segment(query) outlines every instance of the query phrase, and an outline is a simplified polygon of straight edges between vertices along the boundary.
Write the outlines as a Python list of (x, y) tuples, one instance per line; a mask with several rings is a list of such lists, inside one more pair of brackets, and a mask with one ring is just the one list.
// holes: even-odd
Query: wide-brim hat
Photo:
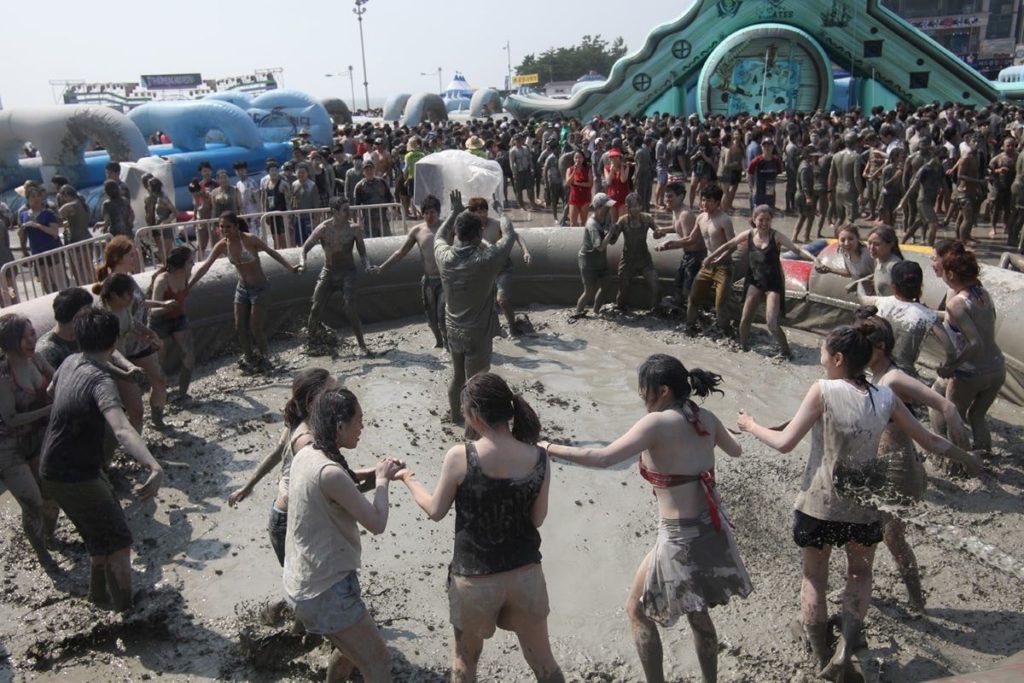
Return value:
[(465, 145), (466, 149), (472, 150), (476, 150), (484, 148), (484, 143), (483, 139), (478, 136), (474, 135), (467, 139)]

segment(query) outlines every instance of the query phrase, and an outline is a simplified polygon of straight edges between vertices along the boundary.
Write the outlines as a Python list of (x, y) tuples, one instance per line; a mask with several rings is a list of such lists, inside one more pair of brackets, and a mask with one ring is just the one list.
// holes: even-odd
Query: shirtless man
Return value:
[[(509, 330), (509, 336), (513, 337), (517, 335), (519, 331), (515, 319), (514, 310), (510, 301), (512, 272), (513, 266), (510, 253), (509, 257), (496, 279), (496, 301), (504, 316)], [(481, 220), (483, 227), (483, 240), (490, 245), (496, 244), (505, 232), (498, 220), (489, 217), (487, 200), (481, 197), (472, 197), (468, 203), (467, 210), (478, 216)], [(515, 241), (523, 251), (523, 260), (526, 265), (530, 265), (532, 258), (526, 246), (521, 238), (517, 233)], [(506, 215), (502, 215), (501, 222), (509, 221)]]
[(977, 222), (978, 212), (985, 197), (984, 166), (978, 151), (979, 137), (973, 130), (966, 134), (960, 160), (953, 167), (951, 173), (957, 176), (957, 185), (953, 193), (953, 198), (960, 207), (960, 218), (957, 224), (957, 238), (967, 243), (972, 241), (972, 232)]
[(415, 245), (419, 247), (424, 273), (421, 279), (421, 293), (428, 324), (435, 337), (435, 348), (448, 348), (445, 321), (445, 302), (442, 284), (434, 253), (435, 236), (440, 225), (439, 215), (441, 207), (440, 200), (432, 195), (427, 195), (420, 208), (424, 221), (411, 229), (403, 245), (389, 256), (377, 269), (377, 273), (381, 273), (395, 263), (403, 259)]
[(693, 234), (697, 215), (686, 207), (686, 188), (680, 183), (674, 182), (667, 185), (665, 189), (665, 198), (672, 210), (672, 227), (656, 230), (655, 238), (663, 237), (674, 232), (680, 239), (670, 240), (657, 246), (655, 251), (663, 251), (682, 248), (684, 252), (681, 259), (675, 282), (675, 291), (673, 295), (673, 302), (680, 307), (684, 306), (697, 274), (707, 253), (702, 238), (690, 246), (684, 246), (684, 241)]
[(904, 236), (904, 240), (912, 239), (917, 229), (922, 223), (925, 225), (924, 236), (929, 245), (933, 245), (938, 231), (939, 222), (934, 206), (943, 183), (944, 172), (941, 164), (941, 160), (935, 153), (931, 145), (921, 142), (918, 148), (918, 156), (923, 162), (912, 178), (906, 192), (897, 209), (906, 209), (912, 202), (917, 208), (915, 222), (911, 223)]
[[(725, 333), (729, 328), (728, 300), (732, 282), (732, 260), (727, 258), (724, 262), (702, 266), (695, 279), (689, 296), (687, 312), (687, 331), (692, 334), (695, 332), (698, 313), (713, 284), (716, 289), (715, 299), (716, 325)], [(701, 195), (701, 213), (697, 218), (694, 233), (700, 233), (683, 240), (683, 248), (693, 248), (701, 238), (708, 252), (713, 252), (735, 236), (731, 219), (720, 207), (723, 192), (716, 184), (704, 189)]]
[(863, 190), (863, 164), (857, 148), (859, 142), (856, 134), (848, 131), (843, 138), (844, 149), (836, 154), (832, 158), (829, 176), (829, 187), (832, 191), (837, 213), (837, 225), (843, 225), (857, 221), (859, 217), (859, 209), (858, 200)]
[(632, 278), (640, 274), (646, 281), (650, 290), (650, 309), (654, 310), (658, 303), (658, 276), (647, 243), (647, 232), (652, 232), (657, 236), (661, 235), (651, 215), (641, 212), (639, 195), (634, 192), (626, 196), (626, 214), (620, 217), (611, 230), (607, 238), (609, 244), (614, 244), (621, 234), (624, 239), (623, 247), (618, 266), (619, 289), (615, 306), (623, 311), (627, 310), (627, 298)]
[(343, 197), (335, 197), (331, 202), (332, 216), (315, 228), (303, 245), (300, 260), (300, 268), (305, 269), (306, 255), (318, 243), (324, 249), (324, 264), (313, 293), (312, 302), (307, 328), (311, 340), (326, 330), (320, 321), (323, 311), (331, 296), (337, 290), (341, 290), (343, 301), (343, 310), (351, 325), (359, 347), (364, 356), (372, 357), (373, 353), (366, 346), (356, 304), (356, 284), (358, 272), (353, 256), (353, 246), (358, 252), (365, 272), (372, 272), (376, 269), (369, 263), (361, 228), (351, 226), (349, 218), (349, 201)]

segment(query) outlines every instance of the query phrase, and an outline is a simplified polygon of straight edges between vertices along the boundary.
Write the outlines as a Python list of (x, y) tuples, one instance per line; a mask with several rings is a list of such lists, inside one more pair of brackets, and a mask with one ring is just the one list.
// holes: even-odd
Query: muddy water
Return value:
[[(338, 358), (309, 358), (285, 338), (273, 345), (285, 370), (272, 377), (243, 377), (227, 359), (204, 366), (191, 408), (169, 415), (170, 430), (145, 435), (167, 469), (167, 484), (155, 506), (141, 507), (124, 497), (134, 538), (141, 609), (126, 620), (94, 611), (72, 593), (85, 591), (85, 552), (69, 525), (62, 526), (60, 559), (67, 573), (55, 584), (34, 570), (9, 495), (0, 504), (4, 582), (0, 587), (0, 640), (11, 656), (9, 673), (18, 679), (137, 680), (163, 672), (162, 680), (308, 680), (322, 675), (324, 652), (278, 628), (258, 624), (258, 606), (280, 595), (280, 571), (266, 537), (266, 521), (276, 489), (276, 471), (234, 510), (226, 507), (226, 495), (242, 483), (277, 437), (291, 372), (309, 364), (332, 368), (361, 399), (367, 428), (351, 462), (367, 466), (386, 454), (404, 458), (431, 487), (446, 449), (460, 439), (440, 418), (446, 407), (447, 369), (423, 321), (412, 318), (394, 327), (370, 329), (368, 343), (388, 353), (367, 363), (343, 351)], [(1024, 481), (1020, 410), (997, 403), (993, 431), (999, 457), (992, 465), (1001, 483), (991, 485), (931, 478), (927, 502), (915, 509), (910, 535), (921, 562), (931, 616), (913, 621), (902, 605), (906, 595), (885, 549), (878, 552), (875, 599), (868, 620), (868, 637), (880, 680), (915, 681), (984, 667), (1024, 647), (1024, 601), (1017, 577), (955, 543), (965, 534), (1009, 557), (1024, 556), (1024, 528), (1019, 500)], [(809, 383), (820, 375), (816, 337), (789, 331), (797, 360), (790, 365), (764, 359), (773, 347), (759, 330), (752, 354), (680, 335), (674, 321), (638, 318), (568, 322), (563, 311), (527, 311), (537, 333), (518, 341), (496, 340), (495, 367), (534, 405), (549, 436), (586, 443), (608, 441), (625, 431), (642, 413), (635, 377), (636, 367), (651, 352), (666, 352), (723, 375), (725, 395), (710, 397), (705, 406), (728, 420), (742, 406), (766, 423), (779, 422), (794, 413)], [(556, 656), (571, 680), (642, 680), (622, 606), (635, 568), (654, 541), (654, 499), (630, 463), (608, 472), (556, 464), (542, 549), (551, 605), (550, 629)], [(797, 607), (799, 556), (789, 537), (790, 511), (807, 450), (802, 447), (787, 456), (771, 452), (743, 436), (744, 456), (719, 461), (719, 479), (756, 592), (749, 598), (713, 611), (720, 638), (722, 680), (798, 680), (811, 670), (801, 650), (783, 635)], [(451, 548), (453, 518), (435, 524), (425, 520), (402, 486), (395, 486), (388, 530), (379, 537), (364, 536), (363, 592), (393, 650), (397, 680), (445, 681), (451, 642), (444, 585)], [(485, 646), (480, 679), (492, 681), (531, 680), (514, 638), (501, 632)], [(698, 670), (689, 633), (683, 626), (663, 632), (669, 678), (694, 680)], [(843, 564), (834, 560), (830, 609), (835, 613)], [(126, 492), (131, 468), (120, 467), (115, 478)], [(933, 528), (958, 529), (964, 533), (933, 534)], [(238, 648), (241, 632), (251, 649)]]

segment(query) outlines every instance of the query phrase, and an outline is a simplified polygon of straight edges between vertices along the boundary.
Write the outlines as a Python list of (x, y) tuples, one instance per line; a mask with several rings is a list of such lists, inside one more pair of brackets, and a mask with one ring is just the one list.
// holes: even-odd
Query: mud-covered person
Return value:
[(363, 271), (373, 272), (374, 268), (368, 259), (362, 229), (350, 223), (350, 205), (346, 197), (336, 197), (331, 200), (331, 217), (317, 226), (302, 246), (300, 268), (304, 269), (308, 252), (318, 244), (324, 249), (324, 263), (314, 290), (307, 326), (307, 333), (312, 341), (328, 331), (321, 323), (322, 314), (334, 292), (340, 292), (343, 300), (343, 310), (351, 326), (359, 348), (365, 356), (372, 357), (372, 353), (366, 345), (357, 306), (357, 283), (359, 274), (352, 251), (358, 252)]
[[(801, 616), (804, 635), (811, 648), (819, 671), (831, 680), (863, 668), (858, 652), (865, 648), (864, 621), (871, 600), (873, 563), (877, 543), (883, 540), (882, 518), (872, 499), (884, 484), (884, 462), (877, 457), (881, 439), (890, 421), (925, 449), (964, 464), (973, 474), (981, 471), (979, 459), (923, 428), (889, 387), (871, 385), (863, 375), (874, 353), (872, 326), (860, 320), (852, 326), (837, 327), (822, 341), (820, 361), (827, 377), (812, 384), (793, 418), (779, 431), (759, 425), (753, 417), (741, 411), (736, 425), (783, 454), (791, 451), (808, 432), (812, 432), (811, 448), (799, 492), (794, 505), (793, 540), (802, 550)], [(833, 548), (845, 546), (847, 561), (841, 636), (833, 652), (830, 644), (827, 607), (829, 561)]]
[(706, 397), (717, 390), (721, 376), (698, 369), (687, 370), (677, 358), (655, 353), (638, 370), (639, 393), (648, 413), (611, 444), (601, 448), (580, 448), (541, 442), (551, 457), (590, 467), (606, 468), (638, 457), (640, 475), (652, 485), (658, 506), (659, 530), (655, 545), (640, 564), (625, 604), (636, 646), (647, 681), (664, 681), (662, 644), (657, 626), (670, 627), (685, 615), (693, 632), (697, 656), (705, 683), (717, 680), (718, 639), (708, 608), (727, 603), (732, 596), (747, 597), (753, 588), (740, 558), (727, 514), (715, 485), (715, 448), (735, 458), (741, 454), (741, 447), (713, 413), (696, 405), (690, 396)]
[(632, 279), (639, 275), (645, 280), (649, 289), (649, 309), (653, 311), (658, 306), (658, 278), (651, 254), (647, 244), (648, 233), (652, 233), (656, 237), (661, 234), (654, 221), (653, 217), (641, 211), (641, 202), (636, 192), (626, 195), (626, 213), (618, 219), (608, 236), (608, 244), (615, 244), (621, 234), (623, 238), (623, 246), (617, 269), (619, 288), (616, 300), (616, 307), (625, 312), (628, 308), (627, 300)]
[[(510, 254), (495, 280), (496, 302), (504, 317), (511, 337), (517, 336), (520, 331), (515, 319), (515, 313), (511, 301), (511, 297), (513, 273), (513, 262)], [(482, 223), (483, 242), (493, 245), (499, 241), (504, 233), (503, 228), (499, 223), (511, 222), (507, 214), (500, 214), (499, 219), (490, 217), (487, 200), (482, 197), (472, 197), (467, 204), (467, 210), (479, 217)], [(529, 266), (532, 260), (531, 254), (521, 236), (517, 233), (515, 237), (515, 243), (520, 247), (524, 264)]]
[(441, 277), (446, 301), (445, 312), (449, 346), (452, 358), (453, 374), (448, 387), (450, 414), (453, 422), (461, 425), (460, 394), (467, 378), (490, 369), (494, 333), (498, 323), (494, 312), (493, 293), (497, 276), (505, 267), (518, 237), (510, 221), (500, 221), (501, 238), (491, 244), (483, 243), (483, 223), (478, 215), (463, 209), (461, 193), (456, 191), (451, 194), (452, 211), (435, 237), (435, 257)]
[[(713, 285), (715, 288), (715, 303), (716, 325), (724, 334), (729, 332), (729, 294), (732, 284), (732, 260), (727, 258), (724, 262), (701, 267), (694, 280), (689, 296), (687, 308), (687, 331), (691, 334), (695, 334), (698, 314)], [(705, 247), (709, 253), (713, 252), (736, 236), (731, 218), (721, 209), (722, 189), (716, 185), (712, 185), (701, 192), (701, 211), (696, 220), (695, 230), (699, 231)], [(684, 249), (697, 243), (696, 235), (684, 240)]]
[(497, 628), (516, 632), (525, 658), (539, 682), (560, 683), (565, 680), (551, 652), (547, 621), (550, 608), (541, 561), (539, 528), (546, 518), (551, 475), (546, 452), (536, 445), (541, 425), (534, 411), (521, 396), (514, 394), (503, 379), (492, 373), (480, 373), (469, 379), (461, 393), (461, 409), (466, 422), (480, 438), (452, 447), (445, 456), (437, 486), (432, 494), (405, 468), (395, 476), (407, 485), (419, 507), (435, 522), (444, 519), (454, 503), (456, 511), (456, 532), (448, 586), (450, 618), (455, 634), (453, 681), (475, 681), (477, 665), (485, 640), (493, 636)]
[(663, 251), (675, 249), (683, 249), (683, 253), (677, 273), (673, 298), (675, 304), (680, 307), (685, 306), (694, 281), (701, 268), (707, 253), (700, 230), (696, 229), (696, 213), (686, 207), (686, 191), (683, 183), (673, 182), (666, 187), (665, 198), (672, 212), (672, 227), (668, 229), (660, 229), (656, 234), (656, 238), (675, 232), (679, 239), (673, 239), (658, 245), (655, 251)]
[(435, 348), (447, 348), (447, 333), (445, 325), (445, 304), (443, 286), (434, 253), (435, 238), (440, 225), (440, 216), (441, 204), (439, 198), (429, 194), (421, 204), (420, 211), (424, 220), (411, 229), (401, 247), (391, 254), (377, 269), (377, 273), (381, 273), (405, 257), (414, 246), (418, 246), (423, 268), (423, 274), (421, 278), (421, 296), (428, 324), (435, 337)]
[(374, 620), (362, 599), (358, 571), (361, 566), (361, 526), (372, 534), (382, 534), (387, 526), (389, 509), (388, 487), (403, 464), (393, 459), (382, 459), (374, 469), (375, 488), (371, 502), (358, 489), (358, 475), (351, 470), (342, 452), (357, 447), (363, 428), (363, 413), (356, 397), (346, 389), (334, 389), (321, 392), (313, 402), (308, 420), (314, 442), (294, 455), (289, 474), (287, 528), (285, 540), (283, 583), (286, 596), (294, 609), (295, 615), (309, 633), (326, 636), (335, 648), (328, 663), (327, 681), (346, 681), (353, 668), (358, 668), (366, 683), (387, 683), (391, 682), (390, 655)]
[(583, 290), (571, 319), (577, 319), (585, 316), (585, 307), (591, 303), (595, 314), (599, 313), (603, 302), (603, 295), (609, 283), (607, 257), (606, 252), (609, 236), (613, 226), (611, 209), (616, 202), (604, 193), (598, 193), (591, 200), (592, 211), (588, 217), (584, 232), (582, 245), (578, 254), (578, 262), (583, 286)]
[(98, 605), (112, 605), (115, 610), (124, 611), (132, 607), (133, 597), (130, 558), (132, 537), (117, 497), (103, 470), (105, 429), (108, 425), (128, 455), (150, 471), (146, 481), (134, 491), (141, 501), (152, 500), (159, 488), (164, 473), (126, 416), (116, 385), (107, 370), (120, 333), (120, 324), (113, 313), (91, 306), (79, 311), (74, 320), (75, 337), (82, 352), (68, 357), (55, 374), (51, 386), (54, 400), (43, 442), (40, 472), (44, 494), (54, 499), (72, 522), (85, 543), (91, 566), (88, 599)]

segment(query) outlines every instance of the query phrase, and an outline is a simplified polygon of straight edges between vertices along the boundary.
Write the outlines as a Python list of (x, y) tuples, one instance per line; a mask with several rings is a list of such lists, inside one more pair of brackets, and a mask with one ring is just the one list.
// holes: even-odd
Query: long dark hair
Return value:
[(693, 395), (704, 398), (715, 392), (722, 394), (721, 390), (716, 388), (722, 381), (722, 376), (697, 368), (688, 371), (680, 360), (666, 354), (655, 354), (648, 357), (640, 366), (638, 372), (638, 382), (640, 391), (645, 398), (649, 397), (659, 386), (665, 386), (672, 392), (676, 401), (686, 401)]
[(311, 406), (316, 397), (322, 392), (331, 377), (331, 373), (326, 369), (315, 367), (301, 370), (294, 378), (292, 384), (292, 395), (286, 403), (283, 410), (286, 425), (293, 430), (309, 417)]
[(518, 394), (512, 392), (505, 380), (496, 374), (488, 372), (475, 375), (467, 381), (461, 392), (461, 404), (464, 409), (472, 409), (485, 422), (489, 425), (512, 422), (511, 431), (514, 438), (519, 441), (533, 445), (540, 439), (540, 421), (532, 407)]
[(337, 443), (337, 428), (339, 424), (351, 421), (359, 408), (358, 400), (352, 392), (346, 389), (338, 389), (320, 392), (313, 401), (307, 420), (312, 434), (314, 447), (342, 466), (355, 482), (356, 476), (341, 453)]
[(862, 323), (867, 336), (873, 347), (881, 346), (887, 357), (892, 361), (892, 355), (895, 345), (895, 336), (890, 322), (878, 315), (878, 309), (872, 305), (859, 307), (855, 312), (855, 323)]
[(895, 229), (887, 225), (879, 225), (869, 233), (869, 237), (872, 235), (877, 235), (885, 242), (891, 245), (892, 251), (901, 261), (904, 257), (899, 246), (899, 240)]
[(851, 325), (843, 325), (832, 330), (825, 338), (825, 347), (829, 354), (843, 353), (846, 370), (846, 378), (854, 380), (862, 386), (870, 386), (866, 379), (864, 371), (872, 355), (874, 347), (870, 336), (873, 330), (873, 326), (863, 320), (857, 320)]
[(131, 276), (123, 273), (116, 273), (111, 275), (100, 285), (93, 285), (93, 291), (98, 294), (103, 302), (107, 303), (113, 295), (124, 295), (132, 292), (134, 281)]

